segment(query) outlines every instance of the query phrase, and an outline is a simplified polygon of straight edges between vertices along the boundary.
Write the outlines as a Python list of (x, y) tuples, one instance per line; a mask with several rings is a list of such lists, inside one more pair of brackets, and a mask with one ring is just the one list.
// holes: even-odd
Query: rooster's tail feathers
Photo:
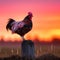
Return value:
[(7, 31), (9, 28), (11, 30), (12, 25), (10, 24), (16, 20), (11, 19), (10, 17), (9, 20), (6, 26)]

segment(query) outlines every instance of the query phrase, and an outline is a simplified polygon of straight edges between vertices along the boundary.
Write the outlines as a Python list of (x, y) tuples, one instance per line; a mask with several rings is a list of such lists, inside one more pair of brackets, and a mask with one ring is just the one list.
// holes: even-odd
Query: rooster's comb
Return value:
[(29, 15), (33, 16), (32, 12), (28, 12), (28, 16)]

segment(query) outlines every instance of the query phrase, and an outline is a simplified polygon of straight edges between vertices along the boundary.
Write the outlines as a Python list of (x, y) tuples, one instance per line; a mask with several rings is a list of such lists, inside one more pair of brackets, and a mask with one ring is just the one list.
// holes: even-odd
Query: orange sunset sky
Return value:
[(10, 41), (9, 40), (13, 41), (18, 40), (19, 41), (20, 40), (20, 36), (16, 34), (13, 34), (12, 36), (11, 31), (7, 32), (5, 27), (7, 23), (9, 18), (12, 18), (16, 20), (16, 21), (20, 21), (24, 19), (25, 15), (26, 16), (29, 11), (31, 11), (33, 13), (33, 17), (32, 22), (33, 20), (33, 27), (31, 31), (25, 35), (25, 38), (28, 39), (32, 39), (33, 41), (34, 37), (37, 37), (42, 40), (48, 40), (55, 36), (56, 37), (60, 38), (60, 0), (0, 0), (0, 41), (2, 38), (6, 41)]

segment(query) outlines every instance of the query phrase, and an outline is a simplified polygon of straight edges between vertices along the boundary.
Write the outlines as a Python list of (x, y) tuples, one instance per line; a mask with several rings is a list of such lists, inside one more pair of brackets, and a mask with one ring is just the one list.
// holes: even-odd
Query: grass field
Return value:
[[(52, 54), (56, 56), (60, 57), (60, 44), (51, 44), (49, 43), (49, 44), (42, 43), (42, 44), (38, 42), (38, 43), (35, 43), (35, 57), (38, 57), (45, 54)], [(11, 46), (10, 45), (8, 46), (7, 42), (5, 46), (3, 45), (3, 46), (0, 45), (0, 57), (8, 57), (12, 55), (18, 55), (21, 56), (21, 44), (19, 45), (17, 44), (17, 47), (13, 46), (14, 44), (11, 44)], [(16, 44), (15, 45), (16, 45)], [(13, 47), (12, 46), (13, 46)]]

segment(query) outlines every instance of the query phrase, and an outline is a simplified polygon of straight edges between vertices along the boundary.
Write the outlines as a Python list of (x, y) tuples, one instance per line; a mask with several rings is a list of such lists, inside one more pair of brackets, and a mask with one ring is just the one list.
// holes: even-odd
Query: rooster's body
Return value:
[(24, 37), (25, 34), (29, 32), (32, 28), (32, 13), (30, 11), (27, 16), (21, 21), (17, 22), (15, 20), (11, 19), (10, 18), (6, 27), (7, 31), (8, 29), (12, 31), (12, 33), (16, 33), (20, 35), (22, 37)]

